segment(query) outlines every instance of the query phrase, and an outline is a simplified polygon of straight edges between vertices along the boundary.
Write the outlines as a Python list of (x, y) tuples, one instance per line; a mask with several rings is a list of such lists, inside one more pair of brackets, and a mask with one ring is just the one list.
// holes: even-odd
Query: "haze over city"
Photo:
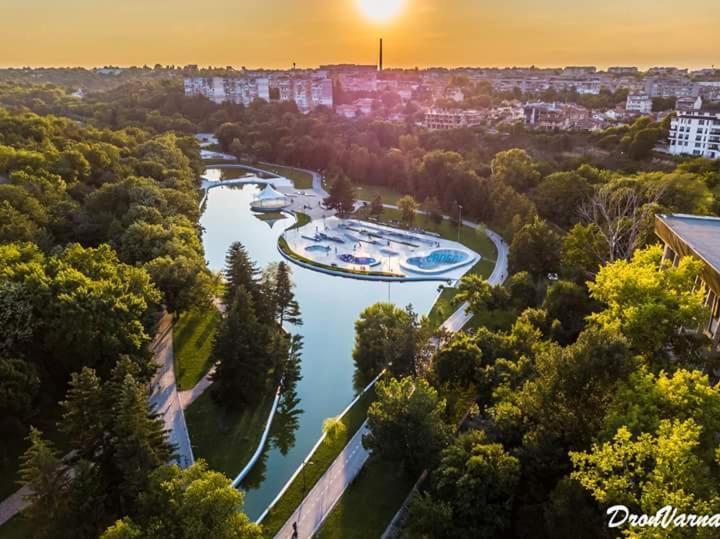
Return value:
[(541, 65), (550, 66), (589, 64), (600, 66), (631, 64), (646, 67), (664, 64), (695, 68), (712, 66), (720, 56), (720, 4), (713, 0), (687, 0), (679, 11), (676, 3), (666, 0), (612, 0), (597, 2), (512, 0), (500, 3), (471, 0), (397, 0), (397, 6), (374, 0), (285, 0), (251, 1), (211, 0), (201, 3), (185, 0), (126, 1), (120, 2), (73, 0), (69, 2), (4, 0), (0, 12), (4, 25), (4, 42), (0, 52), (0, 66), (137, 65), (158, 63), (287, 68), (294, 62), (300, 67), (343, 62), (366, 63), (375, 61), (376, 38), (382, 35), (387, 42), (386, 63), (388, 67)]

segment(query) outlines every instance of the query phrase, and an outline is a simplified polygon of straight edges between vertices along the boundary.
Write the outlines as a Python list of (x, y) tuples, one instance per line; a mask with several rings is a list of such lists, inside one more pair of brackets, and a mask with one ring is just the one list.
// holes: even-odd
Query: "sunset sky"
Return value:
[(556, 66), (580, 64), (607, 65), (679, 65), (694, 68), (720, 64), (720, 0), (459, 0), (406, 0), (398, 16), (381, 24), (365, 16), (355, 0), (0, 0), (0, 20), (3, 24), (0, 66), (135, 65), (162, 63), (285, 68), (296, 62), (300, 68), (340, 62), (376, 63), (376, 38), (382, 35), (386, 42), (385, 64), (390, 67), (539, 65)]

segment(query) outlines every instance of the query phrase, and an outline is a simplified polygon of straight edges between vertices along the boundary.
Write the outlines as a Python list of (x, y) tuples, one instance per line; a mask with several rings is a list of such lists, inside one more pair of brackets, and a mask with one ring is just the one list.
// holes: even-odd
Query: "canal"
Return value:
[[(355, 370), (352, 358), (355, 322), (362, 310), (376, 302), (389, 300), (402, 307), (411, 304), (417, 313), (428, 313), (437, 294), (437, 283), (387, 283), (359, 281), (326, 275), (292, 265), (296, 297), (301, 307), (304, 325), (295, 330), (305, 338), (302, 359), (302, 378), (297, 387), (298, 403), (294, 414), (295, 420), (275, 428), (263, 457), (246, 481), (246, 511), (253, 520), (265, 509), (300, 464), (321, 434), (323, 419), (339, 414), (357, 393), (359, 382), (354, 380)], [(277, 215), (263, 221), (250, 211), (250, 203), (259, 190), (256, 185), (234, 186), (210, 189), (201, 221), (206, 257), (212, 270), (222, 270), (227, 249), (235, 241), (241, 241), (260, 268), (283, 260), (276, 247), (278, 237), (296, 221), (292, 217)], [(211, 177), (218, 173), (209, 170)]]

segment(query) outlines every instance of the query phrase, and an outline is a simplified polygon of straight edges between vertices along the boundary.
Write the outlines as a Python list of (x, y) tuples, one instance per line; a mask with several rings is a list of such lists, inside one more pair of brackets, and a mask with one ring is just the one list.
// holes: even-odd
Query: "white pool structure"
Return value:
[(480, 255), (463, 245), (422, 231), (411, 231), (359, 220), (330, 217), (325, 219), (315, 220), (300, 228), (287, 231), (281, 238), (286, 244), (286, 252), (280, 251), (294, 263), (318, 271), (369, 280), (400, 281), (457, 281), (481, 259)]

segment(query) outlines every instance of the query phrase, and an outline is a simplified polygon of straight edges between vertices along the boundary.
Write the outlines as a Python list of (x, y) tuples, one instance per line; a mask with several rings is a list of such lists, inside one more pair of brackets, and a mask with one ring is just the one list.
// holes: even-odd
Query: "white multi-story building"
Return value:
[(471, 127), (481, 124), (484, 118), (482, 113), (474, 110), (460, 110), (434, 109), (429, 111), (425, 115), (425, 128), (432, 130), (447, 130)]
[(671, 155), (689, 155), (716, 159), (720, 159), (720, 113), (715, 113), (693, 110), (691, 111), (677, 111), (677, 117), (672, 120), (670, 129), (668, 150)]
[(301, 112), (308, 112), (320, 106), (333, 107), (333, 87), (332, 80), (327, 78), (326, 74), (316, 75), (308, 75), (304, 74), (300, 76), (271, 76), (215, 77), (189, 77), (184, 80), (185, 96), (204, 96), (216, 103), (222, 103), (229, 102), (239, 104), (248, 105), (257, 99), (268, 101), (295, 102)]
[(646, 94), (629, 94), (626, 101), (626, 110), (630, 112), (635, 112), (641, 114), (648, 114), (652, 112), (653, 103), (651, 97)]

